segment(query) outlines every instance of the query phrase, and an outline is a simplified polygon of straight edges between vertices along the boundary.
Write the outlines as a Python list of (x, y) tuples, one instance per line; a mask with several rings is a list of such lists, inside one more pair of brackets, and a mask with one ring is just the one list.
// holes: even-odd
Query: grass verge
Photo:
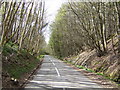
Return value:
[[(106, 79), (110, 80), (110, 81), (114, 82), (116, 81), (107, 76), (102, 73), (96, 72), (93, 70), (80, 65), (76, 65), (69, 61), (64, 60), (65, 63), (71, 64), (80, 69), (83, 69), (89, 72), (92, 72), (98, 75), (102, 76)], [(120, 85), (120, 84), (116, 83), (119, 87)]]
[[(25, 49), (22, 49), (19, 53), (18, 51), (18, 47), (17, 45), (13, 45), (13, 44), (14, 43), (10, 42), (8, 43), (3, 47), (2, 58), (2, 62), (3, 66), (2, 64), (3, 73), (7, 73), (11, 79), (12, 78), (19, 79), (23, 77), (24, 78), (23, 76), (26, 74), (30, 73), (35, 67), (36, 69), (36, 67), (39, 63), (42, 57), (43, 59), (44, 55), (40, 55), (39, 57), (36, 57), (27, 52)], [(5, 81), (3, 81), (3, 86), (5, 83)]]

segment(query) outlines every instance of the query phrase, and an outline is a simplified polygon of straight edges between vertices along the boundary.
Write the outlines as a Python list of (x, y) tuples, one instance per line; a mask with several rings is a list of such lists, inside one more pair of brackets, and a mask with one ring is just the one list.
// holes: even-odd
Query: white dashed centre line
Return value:
[(55, 66), (56, 73), (57, 71), (58, 76), (60, 76), (60, 74), (57, 68)]
[(55, 66), (55, 64), (51, 59), (52, 64)]
[(55, 63), (53, 62), (52, 63), (55, 67)]
[(52, 63), (55, 67), (55, 69), (57, 73), (58, 76), (60, 76), (60, 74), (56, 66), (55, 65), (55, 63), (51, 60)]

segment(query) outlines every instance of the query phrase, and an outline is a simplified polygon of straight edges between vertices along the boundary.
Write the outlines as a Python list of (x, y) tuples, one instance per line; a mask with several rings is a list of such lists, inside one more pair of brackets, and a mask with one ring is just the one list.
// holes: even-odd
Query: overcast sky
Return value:
[[(50, 37), (50, 29), (49, 28), (49, 26), (54, 20), (55, 19), (55, 15), (57, 14), (57, 12), (60, 8), (63, 3), (65, 2), (65, 0), (45, 0), (45, 4), (46, 6), (45, 7), (46, 8), (46, 16), (47, 16), (47, 19), (49, 23), (48, 27), (46, 28), (46, 31), (45, 31), (45, 39), (47, 43), (49, 41), (49, 37)], [(67, 1), (67, 0), (66, 0)]]

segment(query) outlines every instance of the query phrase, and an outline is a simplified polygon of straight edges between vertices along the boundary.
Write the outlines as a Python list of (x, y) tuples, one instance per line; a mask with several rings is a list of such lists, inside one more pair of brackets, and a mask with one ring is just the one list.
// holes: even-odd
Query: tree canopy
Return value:
[[(101, 56), (108, 52), (108, 46), (110, 39), (112, 42), (112, 47), (114, 54), (119, 53), (120, 49), (119, 50), (120, 44), (119, 46), (120, 41), (120, 37), (119, 39), (120, 33), (119, 34), (120, 26), (119, 28), (120, 22), (120, 16), (119, 9), (120, 11), (120, 6), (119, 2), (107, 2), (109, 3), (103, 2), (68, 2), (68, 3), (63, 5), (58, 12), (58, 13), (55, 20), (51, 26), (52, 35), (51, 36), (49, 44), (51, 47), (53, 51), (54, 55), (58, 56), (59, 57), (66, 57), (72, 55), (77, 54), (87, 49), (91, 49), (91, 50), (95, 49), (97, 53), (98, 56)], [(115, 50), (115, 46), (118, 46), (117, 51)], [(117, 38), (117, 40), (114, 39)]]
[(19, 50), (24, 49), (28, 49), (26, 50), (35, 53), (39, 53), (42, 48), (43, 47), (45, 43), (45, 39), (43, 35), (43, 31), (44, 27), (46, 27), (48, 23), (47, 23), (45, 19), (46, 19), (45, 12), (45, 2), (42, 2), (42, 1), (38, 3), (32, 2), (23, 2), (25, 1), (17, 2), (7, 2), (1, 1), (1, 6), (2, 18), (1, 25), (2, 23), (1, 39), (0, 46), (4, 47), (5, 44), (10, 41), (16, 44), (18, 44), (19, 48)]

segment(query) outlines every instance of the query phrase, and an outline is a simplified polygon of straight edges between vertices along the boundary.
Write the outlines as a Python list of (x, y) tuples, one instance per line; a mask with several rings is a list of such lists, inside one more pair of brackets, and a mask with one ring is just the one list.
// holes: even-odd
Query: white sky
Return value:
[(61, 6), (65, 1), (66, 0), (45, 0), (45, 3), (46, 7), (45, 5), (46, 10), (46, 14), (47, 20), (49, 23), (48, 27), (46, 28), (45, 35), (45, 41), (48, 43), (50, 36), (50, 32), (49, 25), (54, 21), (55, 17), (56, 13), (57, 15), (57, 9), (58, 11)]

